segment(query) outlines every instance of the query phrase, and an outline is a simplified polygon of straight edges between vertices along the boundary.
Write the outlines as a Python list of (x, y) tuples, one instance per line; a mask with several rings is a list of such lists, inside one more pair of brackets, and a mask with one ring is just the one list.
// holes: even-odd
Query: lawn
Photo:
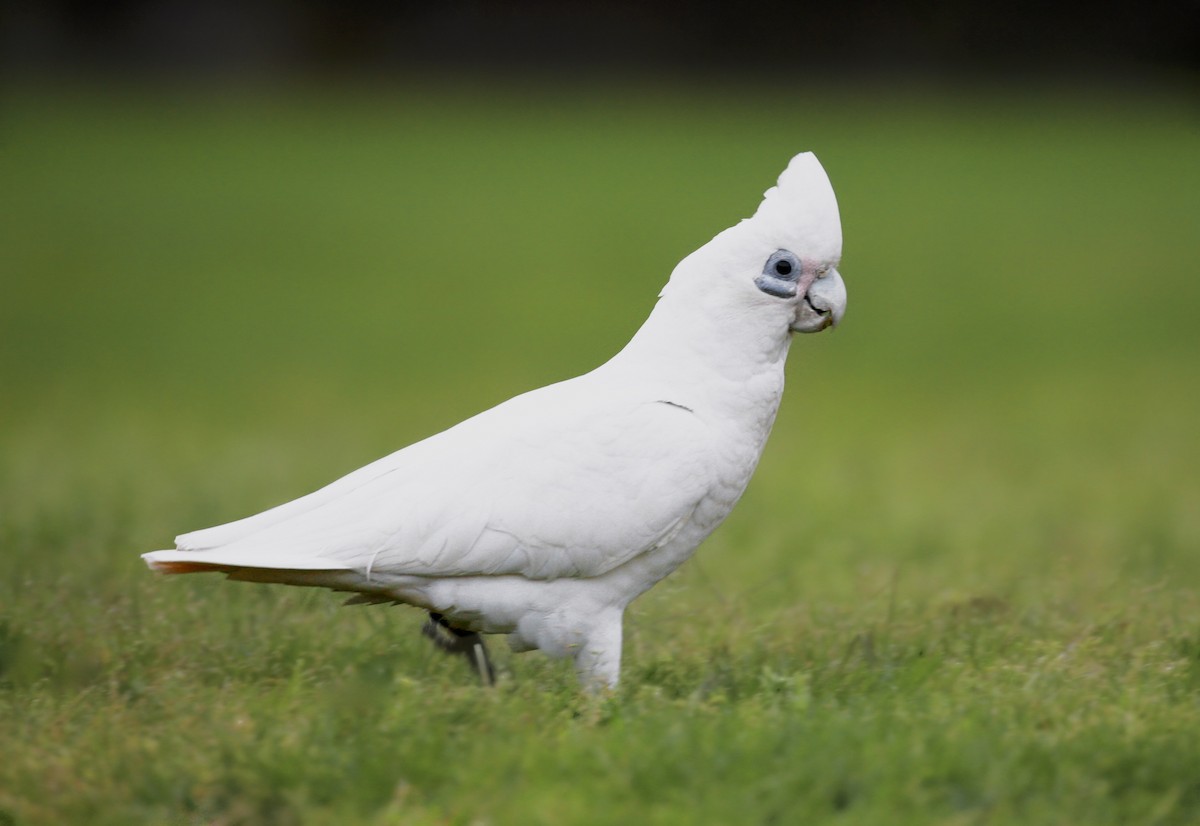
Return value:
[[(139, 90), (52, 87), (8, 92), (0, 139), (0, 824), (388, 824), (497, 823), (1182, 824), (1200, 821), (1200, 126), (1193, 103), (1176, 94), (995, 93), (890, 96), (862, 90), (607, 88), (473, 90), (415, 85), (390, 89)], [(521, 391), (588, 370), (615, 352), (641, 323), (676, 260), (751, 211), (791, 154), (816, 150), (842, 203), (849, 310), (839, 330), (794, 342), (784, 405), (757, 476), (736, 512), (686, 566), (633, 605), (627, 616), (623, 683), (614, 697), (580, 697), (570, 665), (494, 646), (502, 681), (490, 692), (421, 639), (415, 608), (343, 608), (330, 592), (225, 582), (220, 576), (154, 577), (137, 558), (181, 532), (240, 517), (293, 497)]]

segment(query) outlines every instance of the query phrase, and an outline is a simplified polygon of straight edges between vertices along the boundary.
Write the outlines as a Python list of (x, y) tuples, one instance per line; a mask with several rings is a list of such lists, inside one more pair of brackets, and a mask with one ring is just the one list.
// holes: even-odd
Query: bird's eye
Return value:
[(801, 269), (801, 264), (798, 258), (788, 250), (780, 249), (773, 253), (767, 260), (763, 269), (763, 274), (767, 276), (791, 281), (797, 279)]
[(799, 259), (791, 251), (779, 249), (767, 259), (761, 275), (757, 277), (755, 282), (759, 289), (770, 295), (781, 298), (790, 298), (796, 296), (796, 284), (802, 268)]

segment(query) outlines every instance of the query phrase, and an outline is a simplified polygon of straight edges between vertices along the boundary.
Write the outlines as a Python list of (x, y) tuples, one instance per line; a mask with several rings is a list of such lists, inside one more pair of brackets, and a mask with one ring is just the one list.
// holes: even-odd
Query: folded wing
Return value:
[(178, 550), (147, 558), (156, 567), (187, 563), (211, 569), (238, 566), (357, 572), (367, 583), (383, 574), (434, 577), (514, 574), (535, 579), (598, 576), (667, 541), (687, 520), (713, 484), (706, 426), (689, 411), (644, 399), (596, 398), (595, 394), (572, 393), (567, 383), (527, 394), (363, 468), (314, 493), (248, 519), (181, 536)]

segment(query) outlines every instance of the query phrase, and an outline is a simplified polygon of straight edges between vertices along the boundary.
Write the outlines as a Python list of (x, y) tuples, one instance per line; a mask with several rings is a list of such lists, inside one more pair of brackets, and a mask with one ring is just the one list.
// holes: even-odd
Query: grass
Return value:
[[(0, 554), (0, 823), (709, 823), (1182, 824), (1200, 820), (1200, 324), (1199, 156), (1195, 112), (1180, 99), (992, 96), (899, 99), (857, 94), (498, 91), (416, 89), (219, 96), (48, 89), (9, 93), (0, 156)], [(631, 607), (621, 691), (601, 701), (579, 697), (569, 665), (498, 651), (502, 685), (485, 692), (420, 639), (413, 609), (343, 609), (329, 593), (149, 575), (137, 557), (182, 531), (239, 517), (291, 497), (520, 391), (591, 368), (616, 350), (640, 323), (675, 260), (748, 212), (794, 151), (818, 150), (842, 201), (850, 311), (838, 332), (795, 342), (785, 404), (758, 475), (737, 511), (690, 563)]]

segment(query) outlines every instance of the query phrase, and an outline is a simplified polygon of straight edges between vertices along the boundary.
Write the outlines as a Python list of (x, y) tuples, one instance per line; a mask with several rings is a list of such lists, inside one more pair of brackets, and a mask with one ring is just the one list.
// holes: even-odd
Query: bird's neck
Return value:
[(622, 371), (628, 379), (646, 384), (648, 391), (671, 397), (663, 400), (701, 408), (742, 421), (759, 420), (768, 431), (782, 394), (785, 362), (791, 338), (784, 320), (774, 326), (755, 314), (667, 291), (657, 304), (647, 320), (622, 351), (603, 368)]

